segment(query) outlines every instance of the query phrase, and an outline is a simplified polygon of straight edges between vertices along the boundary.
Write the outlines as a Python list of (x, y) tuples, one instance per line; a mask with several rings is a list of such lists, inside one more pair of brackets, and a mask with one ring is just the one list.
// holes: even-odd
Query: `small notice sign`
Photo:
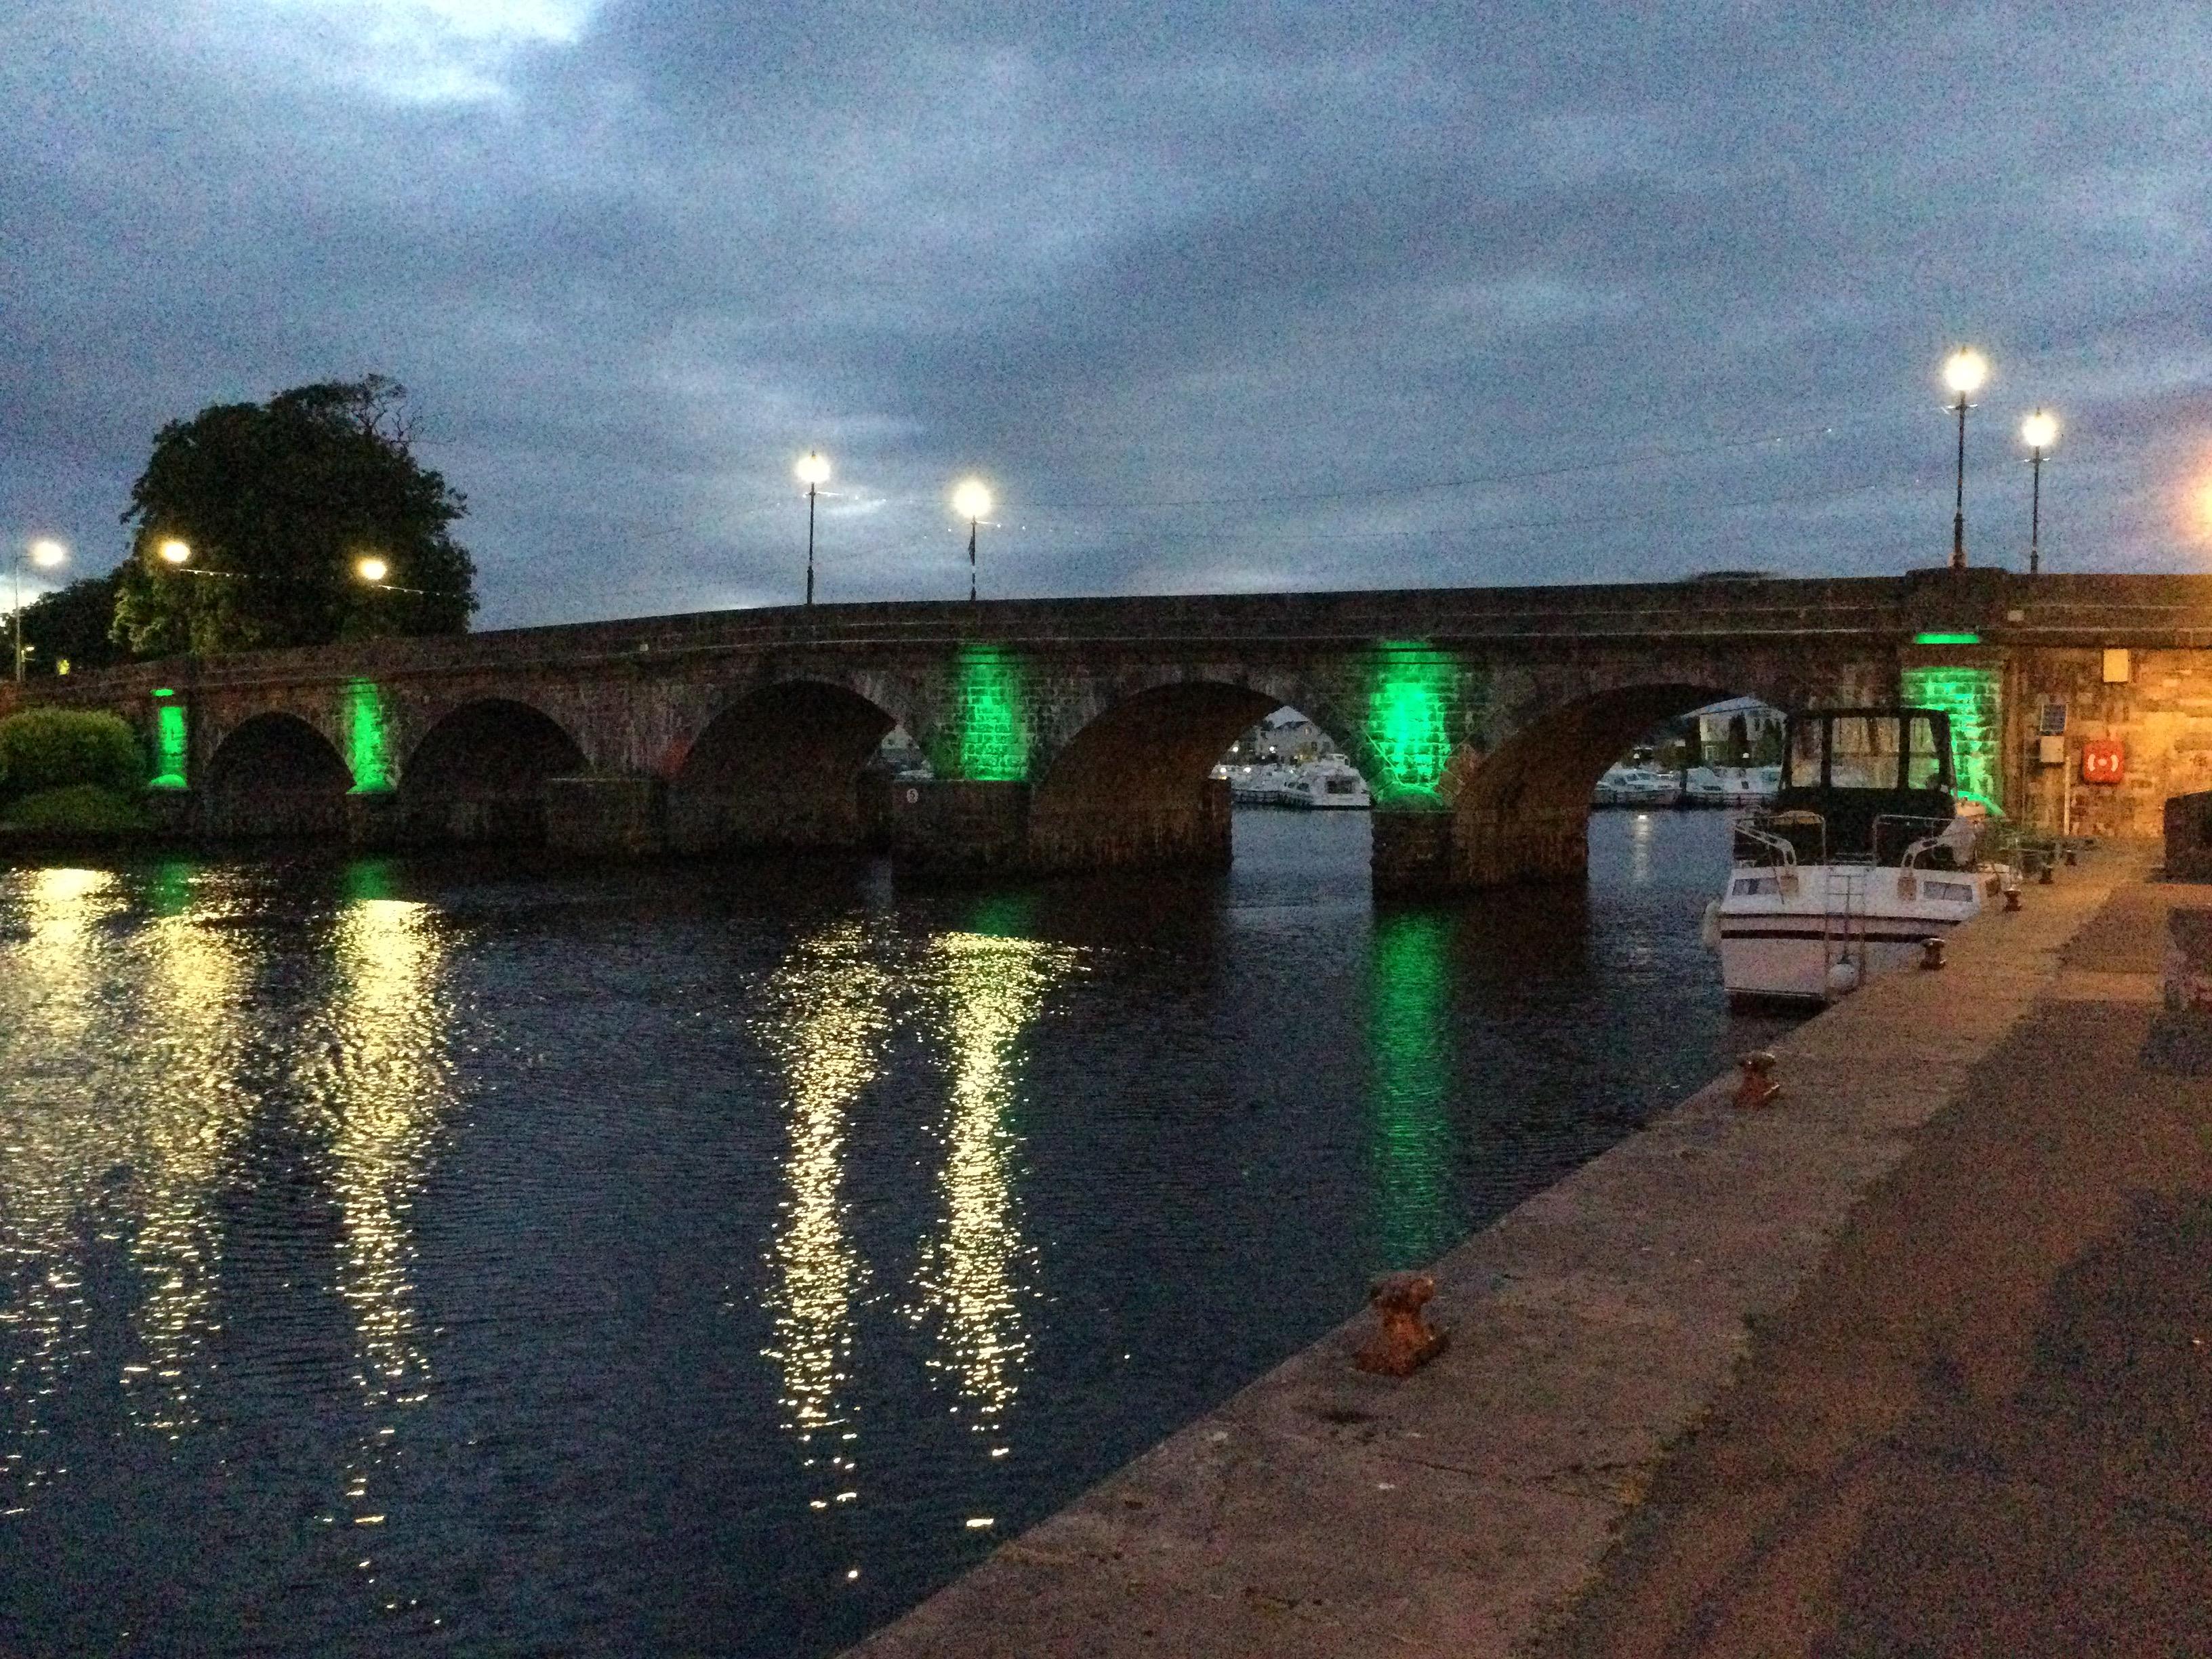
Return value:
[(2041, 736), (2063, 736), (2066, 731), (2067, 707), (2062, 700), (2051, 699), (2044, 702), (2041, 707), (2039, 732)]
[(2120, 738), (2104, 738), (2086, 739), (2081, 745), (2081, 778), (2085, 784), (2112, 785), (2121, 783), (2124, 777), (2124, 749)]

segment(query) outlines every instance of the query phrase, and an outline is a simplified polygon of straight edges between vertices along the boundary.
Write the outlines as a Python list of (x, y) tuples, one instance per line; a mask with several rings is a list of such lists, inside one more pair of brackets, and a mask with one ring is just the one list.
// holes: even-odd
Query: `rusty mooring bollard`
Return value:
[(1386, 1376), (1406, 1376), (1443, 1352), (1449, 1341), (1448, 1334), (1430, 1323), (1420, 1310), (1435, 1295), (1434, 1279), (1425, 1274), (1401, 1272), (1377, 1279), (1370, 1288), (1370, 1299), (1380, 1319), (1379, 1330), (1354, 1355), (1354, 1364), (1359, 1370)]
[(2021, 895), (2020, 887), (2016, 883), (2008, 882), (2003, 890), (2005, 913), (2016, 913), (2021, 910)]
[(1736, 1108), (1753, 1110), (1770, 1105), (1782, 1093), (1782, 1085), (1771, 1075), (1776, 1064), (1776, 1057), (1771, 1050), (1757, 1050), (1741, 1054), (1738, 1062), (1741, 1077), (1733, 1101)]
[(1945, 941), (1941, 936), (1929, 936), (1923, 940), (1923, 956), (1918, 966), (1924, 970), (1939, 970), (1945, 966)]

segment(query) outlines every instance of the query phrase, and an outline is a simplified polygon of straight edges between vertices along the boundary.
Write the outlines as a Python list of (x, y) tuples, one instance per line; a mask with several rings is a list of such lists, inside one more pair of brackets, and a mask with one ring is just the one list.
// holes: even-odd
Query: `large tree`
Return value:
[[(374, 374), (358, 382), (323, 382), (283, 392), (264, 404), (217, 404), (161, 429), (123, 521), (135, 526), (132, 556), (119, 572), (113, 635), (139, 657), (315, 644), (360, 635), (464, 632), (476, 605), (473, 562), (449, 531), (466, 510), (464, 498), (410, 453), (414, 426), (402, 386)], [(381, 559), (389, 571), (380, 585), (363, 580), (358, 568), (365, 557)], [(160, 549), (176, 539), (191, 549), (184, 564), (165, 562)]]
[(112, 574), (79, 580), (25, 606), (22, 624), (28, 669), (33, 673), (53, 673), (64, 661), (77, 671), (111, 665), (125, 655), (112, 637), (118, 577)]

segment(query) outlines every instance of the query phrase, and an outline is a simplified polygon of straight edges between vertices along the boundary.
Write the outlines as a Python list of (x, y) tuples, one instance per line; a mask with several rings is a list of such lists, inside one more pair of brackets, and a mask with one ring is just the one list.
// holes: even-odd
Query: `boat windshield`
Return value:
[(1899, 721), (1893, 715), (1851, 714), (1838, 716), (1832, 720), (1828, 781), (1834, 788), (1890, 790), (1899, 787), (1898, 735)]
[(1925, 713), (1911, 714), (1908, 719), (1905, 787), (1916, 790), (1936, 790), (1948, 787), (1948, 780), (1945, 777), (1944, 754), (1932, 718)]

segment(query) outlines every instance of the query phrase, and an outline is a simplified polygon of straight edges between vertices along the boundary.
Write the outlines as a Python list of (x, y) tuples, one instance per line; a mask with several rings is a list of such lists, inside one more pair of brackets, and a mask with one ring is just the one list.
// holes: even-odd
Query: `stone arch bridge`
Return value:
[[(321, 834), (372, 845), (517, 840), (599, 853), (887, 845), (896, 856), (941, 864), (1046, 871), (1227, 861), (1226, 791), (1207, 772), (1238, 732), (1282, 704), (1299, 708), (1336, 738), (1373, 787), (1376, 884), (1389, 892), (1578, 876), (1592, 784), (1638, 735), (1666, 717), (1741, 693), (1787, 707), (1904, 697), (1951, 708), (1969, 784), (2018, 816), (2056, 818), (2057, 799), (2033, 739), (2053, 701), (2073, 709), (2071, 731), (2123, 732), (2137, 749), (2131, 787), (2072, 802), (2078, 828), (2151, 834), (2162, 796), (2212, 783), (2212, 578), (2045, 576), (1937, 570), (1874, 580), (1698, 580), (1637, 586), (848, 605), (720, 612), (178, 660), (40, 681), (3, 700), (111, 708), (142, 729), (156, 764), (151, 794), (180, 830), (208, 836)], [(894, 784), (867, 765), (896, 723), (932, 758), (935, 781)], [(2126, 678), (2112, 678), (2112, 650), (2133, 653)]]

